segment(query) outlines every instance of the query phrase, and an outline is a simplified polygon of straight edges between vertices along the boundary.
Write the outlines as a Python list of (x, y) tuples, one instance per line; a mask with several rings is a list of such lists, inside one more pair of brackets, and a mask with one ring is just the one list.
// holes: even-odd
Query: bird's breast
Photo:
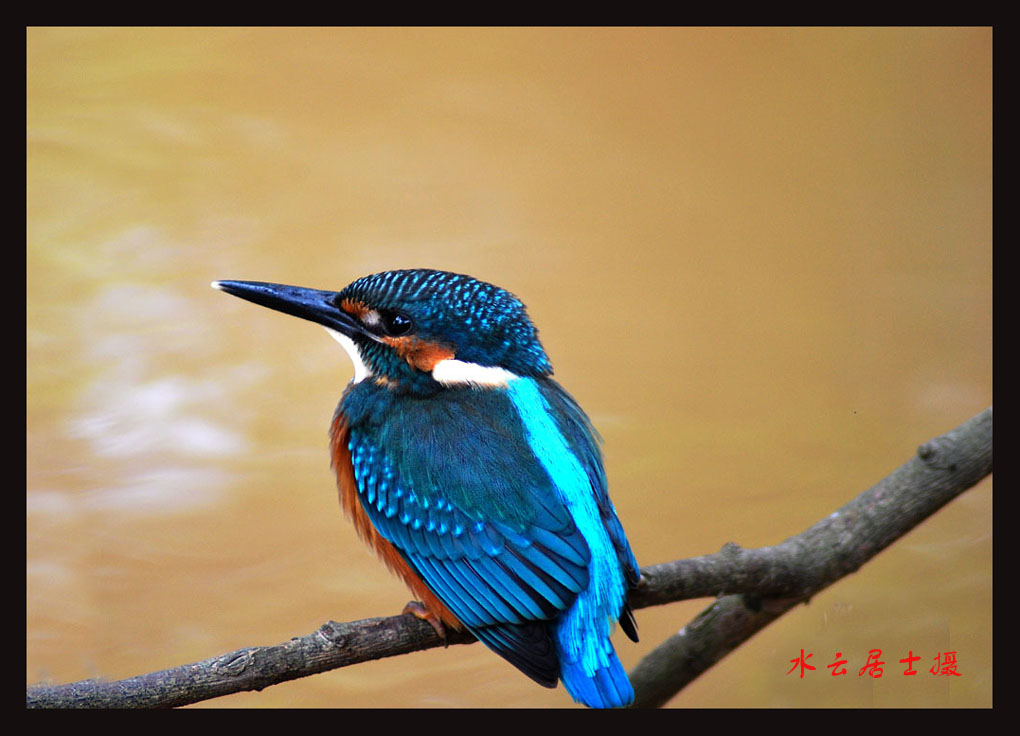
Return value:
[(401, 553), (381, 535), (372, 523), (359, 498), (358, 487), (354, 473), (350, 447), (350, 430), (344, 413), (338, 409), (331, 424), (331, 453), (332, 465), (336, 474), (341, 507), (348, 518), (352, 521), (359, 536), (371, 547), (390, 570), (400, 577), (431, 614), (438, 617), (445, 624), (459, 630), (463, 628), (460, 622), (428, 587), (421, 578), (408, 564)]

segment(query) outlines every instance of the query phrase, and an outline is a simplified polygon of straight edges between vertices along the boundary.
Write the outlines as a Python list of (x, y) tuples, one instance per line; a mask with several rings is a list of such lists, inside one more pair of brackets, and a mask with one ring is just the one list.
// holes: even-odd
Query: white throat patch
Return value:
[(485, 366), (449, 358), (438, 362), (432, 369), (432, 376), (438, 382), (447, 386), (458, 385), (470, 385), (482, 387), (494, 387), (506, 388), (511, 380), (518, 378), (516, 374), (499, 367)]
[[(503, 368), (476, 364), (450, 358), (437, 362), (431, 373), (434, 380), (446, 386), (467, 385), (492, 388), (506, 388), (512, 380), (519, 378), (516, 374)], [(358, 346), (350, 337), (330, 328), (326, 327), (326, 331), (342, 346), (349, 356), (354, 367), (354, 376), (351, 383), (358, 383), (371, 376), (372, 372), (362, 358)]]
[(361, 357), (360, 352), (355, 342), (349, 337), (333, 329), (326, 327), (326, 331), (341, 345), (348, 354), (354, 366), (354, 376), (351, 383), (358, 383), (371, 375), (371, 372)]

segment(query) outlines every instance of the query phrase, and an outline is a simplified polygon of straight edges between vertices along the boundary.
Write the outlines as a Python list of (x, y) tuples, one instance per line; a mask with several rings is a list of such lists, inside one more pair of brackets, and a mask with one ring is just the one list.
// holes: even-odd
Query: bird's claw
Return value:
[(428, 610), (420, 601), (409, 601), (403, 610), (401, 614), (410, 614), (417, 618), (430, 624), (444, 644), (448, 646), (445, 626), (443, 624), (439, 616)]

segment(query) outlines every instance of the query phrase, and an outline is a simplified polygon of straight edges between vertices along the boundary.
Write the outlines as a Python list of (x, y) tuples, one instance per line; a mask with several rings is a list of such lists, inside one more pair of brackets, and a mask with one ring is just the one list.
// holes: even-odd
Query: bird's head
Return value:
[(217, 281), (212, 286), (240, 298), (320, 324), (345, 347), (355, 366), (354, 382), (370, 378), (393, 389), (427, 393), (450, 385), (504, 386), (515, 376), (545, 376), (553, 371), (523, 304), (511, 292), (465, 275), (426, 269), (410, 269), (384, 272), (360, 278), (337, 293), (263, 282)]

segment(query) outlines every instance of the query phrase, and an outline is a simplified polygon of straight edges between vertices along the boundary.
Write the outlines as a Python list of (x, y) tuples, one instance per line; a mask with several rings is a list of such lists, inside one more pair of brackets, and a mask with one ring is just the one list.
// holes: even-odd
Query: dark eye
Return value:
[(386, 335), (394, 337), (397, 337), (409, 334), (414, 329), (414, 324), (411, 318), (407, 315), (401, 312), (395, 311), (380, 311), (380, 317), (381, 325)]

